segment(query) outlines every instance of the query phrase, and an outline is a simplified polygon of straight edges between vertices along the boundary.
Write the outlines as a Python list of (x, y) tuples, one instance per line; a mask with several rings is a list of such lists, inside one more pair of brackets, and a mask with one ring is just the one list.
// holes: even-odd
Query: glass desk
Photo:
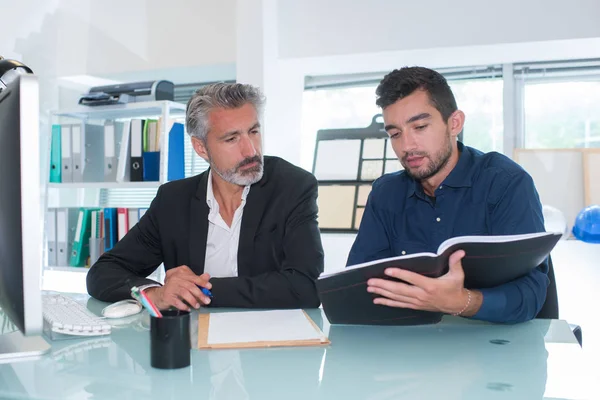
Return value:
[[(146, 312), (114, 322), (111, 336), (53, 341), (51, 353), (37, 360), (0, 364), (0, 398), (37, 399), (208, 399), (212, 400), (279, 399), (475, 399), (600, 399), (598, 360), (588, 360), (564, 320), (538, 320), (512, 326), (496, 325), (447, 316), (437, 325), (405, 327), (330, 326), (321, 310), (306, 310), (333, 342), (325, 347), (283, 348), (235, 350), (192, 350), (192, 366), (179, 370), (158, 370), (150, 367), (149, 340), (149, 318)], [(98, 315), (105, 304), (81, 295), (72, 295)], [(192, 339), (196, 340), (197, 322), (192, 319)]]

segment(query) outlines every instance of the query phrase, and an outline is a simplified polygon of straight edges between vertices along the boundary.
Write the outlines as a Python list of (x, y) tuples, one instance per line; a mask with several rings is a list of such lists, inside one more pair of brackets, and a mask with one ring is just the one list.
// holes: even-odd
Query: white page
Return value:
[(454, 237), (443, 242), (438, 249), (438, 254), (442, 254), (446, 249), (458, 243), (504, 243), (517, 241), (539, 237), (546, 236), (551, 236), (556, 233), (550, 232), (537, 232), (535, 233), (511, 235), (467, 236)]
[(307, 318), (302, 310), (275, 310), (271, 311), (256, 311), (221, 313), (211, 313), (209, 321), (208, 345), (270, 341), (314, 340), (325, 338), (315, 328)]

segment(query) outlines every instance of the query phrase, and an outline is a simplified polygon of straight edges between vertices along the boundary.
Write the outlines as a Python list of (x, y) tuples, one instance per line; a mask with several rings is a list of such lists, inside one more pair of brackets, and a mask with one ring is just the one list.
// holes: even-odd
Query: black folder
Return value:
[(402, 308), (395, 308), (374, 304), (373, 299), (378, 295), (367, 292), (367, 281), (372, 278), (394, 280), (383, 273), (386, 268), (394, 267), (409, 270), (427, 276), (437, 278), (448, 272), (448, 261), (451, 254), (459, 250), (464, 250), (466, 254), (462, 261), (465, 277), (465, 287), (471, 289), (481, 289), (494, 287), (514, 280), (527, 274), (533, 269), (542, 264), (561, 237), (560, 233), (542, 233), (520, 235), (486, 236), (465, 236), (448, 239), (439, 246), (437, 253), (420, 253), (378, 260), (344, 268), (338, 271), (321, 274), (316, 285), (325, 312), (331, 324), (404, 325), (414, 325), (438, 323), (443, 314)]

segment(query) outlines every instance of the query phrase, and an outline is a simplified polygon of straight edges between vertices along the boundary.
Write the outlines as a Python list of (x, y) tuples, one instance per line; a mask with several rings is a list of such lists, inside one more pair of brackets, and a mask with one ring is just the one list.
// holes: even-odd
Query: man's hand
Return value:
[(163, 287), (154, 287), (146, 289), (144, 292), (159, 309), (166, 309), (172, 306), (184, 311), (189, 311), (191, 306), (197, 309), (202, 304), (210, 304), (210, 298), (202, 293), (198, 286), (206, 288), (210, 290), (212, 286), (209, 281), (210, 277), (208, 274), (196, 275), (186, 264), (178, 267), (170, 269), (166, 272), (165, 281)]
[(444, 275), (438, 278), (429, 278), (413, 272), (397, 268), (387, 268), (384, 274), (405, 282), (399, 282), (382, 279), (369, 279), (367, 291), (382, 296), (374, 299), (374, 303), (387, 306), (439, 312), (454, 314), (461, 312), (461, 316), (471, 316), (476, 314), (482, 303), (482, 292), (472, 290), (470, 302), (468, 292), (464, 287), (464, 273), (461, 261), (465, 254), (463, 250), (459, 250), (451, 255), (449, 261), (449, 271)]

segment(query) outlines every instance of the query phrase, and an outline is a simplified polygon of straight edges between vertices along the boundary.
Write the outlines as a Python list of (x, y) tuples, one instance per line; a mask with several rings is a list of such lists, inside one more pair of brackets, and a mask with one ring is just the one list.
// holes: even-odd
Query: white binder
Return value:
[(66, 183), (73, 182), (72, 163), (72, 150), (71, 143), (72, 139), (71, 130), (72, 132), (71, 125), (61, 125), (61, 165), (62, 171), (61, 178), (61, 182)]
[(66, 208), (56, 209), (56, 264), (59, 266), (67, 266), (69, 258), (68, 241), (68, 216)]
[(83, 138), (82, 131), (82, 126), (79, 124), (74, 124), (71, 129), (72, 129), (72, 174), (72, 182), (83, 182), (83, 171), (85, 164), (85, 142)]
[(99, 125), (85, 124), (83, 136), (85, 152), (84, 156), (85, 160), (83, 172), (83, 182), (100, 182), (104, 181), (104, 166), (105, 138), (104, 133), (105, 129), (103, 125)]
[(46, 230), (48, 243), (48, 257), (47, 266), (57, 266), (57, 257), (56, 224), (57, 220), (56, 213), (56, 209), (48, 209), (46, 218), (47, 218)]
[(115, 129), (115, 125), (112, 121), (104, 125), (104, 160), (103, 164), (104, 180), (106, 182), (116, 182), (117, 178), (117, 165), (116, 150)]
[(128, 209), (128, 230), (130, 230), (138, 223), (139, 217), (139, 210), (136, 208), (132, 208)]

